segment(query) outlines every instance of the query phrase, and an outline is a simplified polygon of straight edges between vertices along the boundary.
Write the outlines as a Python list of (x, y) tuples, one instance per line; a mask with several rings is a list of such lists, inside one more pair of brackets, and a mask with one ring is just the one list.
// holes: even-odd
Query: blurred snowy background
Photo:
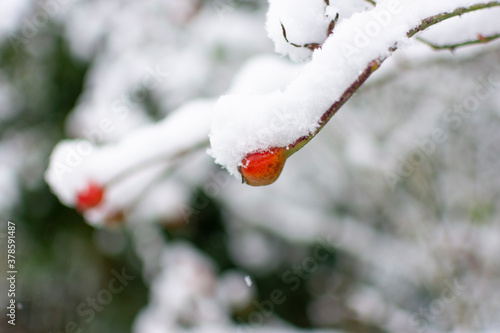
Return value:
[[(2, 229), (8, 220), (17, 222), (18, 316), (15, 328), (1, 320), (1, 332), (90, 332), (94, 333), (225, 332), (500, 332), (500, 42), (438, 52), (417, 41), (394, 54), (341, 110), (315, 139), (289, 160), (278, 182), (266, 188), (250, 188), (216, 165), (207, 152), (212, 106), (223, 93), (256, 94), (283, 88), (298, 75), (310, 55), (310, 50), (290, 48), (294, 62), (277, 54), (266, 30), (266, 0), (1, 0), (0, 9), (0, 217)], [(498, 8), (446, 21), (420, 36), (439, 44), (462, 42), (500, 30)], [(74, 208), (76, 195), (91, 180), (106, 185), (103, 204), (80, 215)], [(339, 24), (356, 12), (372, 8), (366, 0), (338, 0)], [(295, 30), (290, 23), (286, 34), (298, 44), (325, 37), (317, 30)], [(0, 306), (6, 306), (6, 284), (3, 275), (0, 281)], [(311, 8), (322, 7), (323, 1), (317, 0)], [(0, 265), (7, 267), (2, 255)]]

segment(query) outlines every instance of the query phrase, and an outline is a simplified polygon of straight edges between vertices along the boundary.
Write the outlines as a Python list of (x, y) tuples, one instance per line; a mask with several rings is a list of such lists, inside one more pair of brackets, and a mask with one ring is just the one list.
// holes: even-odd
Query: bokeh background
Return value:
[[(254, 85), (267, 83), (266, 72), (259, 64), (273, 62), (285, 73), (296, 73), (301, 66), (275, 54), (265, 29), (267, 2), (262, 0), (48, 0), (1, 0), (0, 9), (0, 223), (4, 237), (8, 220), (16, 223), (17, 303), (16, 327), (8, 325), (4, 315), (0, 323), (1, 332), (77, 332), (107, 333), (206, 332), (411, 332), (497, 332), (500, 328), (500, 214), (500, 43), (466, 47), (455, 52), (432, 50), (421, 42), (396, 53), (339, 112), (318, 137), (290, 159), (278, 183), (266, 188), (251, 188), (228, 176), (201, 147), (178, 166), (178, 173), (170, 173), (143, 192), (132, 187), (127, 194), (145, 197), (129, 214), (115, 219), (85, 217), (55, 195), (44, 178), (52, 150), (65, 139), (87, 138), (98, 147), (111, 147), (136, 131), (163, 121), (179, 107), (201, 98), (211, 101), (233, 88), (236, 76), (239, 90), (245, 88), (246, 77)], [(441, 42), (451, 29), (456, 39), (477, 34), (474, 22), (489, 19), (493, 30), (498, 11), (492, 10), (485, 16), (477, 15), (449, 21), (422, 36)], [(1, 308), (7, 305), (6, 256), (1, 256), (0, 292)], [(120, 292), (109, 294), (110, 282), (124, 271), (131, 278)], [(103, 117), (111, 117), (114, 130), (107, 133), (91, 134)], [(109, 111), (116, 101), (123, 101), (129, 115), (124, 120)], [(162, 78), (154, 88), (144, 87), (143, 80), (149, 76)], [(351, 9), (369, 6), (364, 0), (350, 2)], [(90, 312), (92, 299), (98, 299), (92, 316)], [(7, 249), (3, 237), (1, 254)]]

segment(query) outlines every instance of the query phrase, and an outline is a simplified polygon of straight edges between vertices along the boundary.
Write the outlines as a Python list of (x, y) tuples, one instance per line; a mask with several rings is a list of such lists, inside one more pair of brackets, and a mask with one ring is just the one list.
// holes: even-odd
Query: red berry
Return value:
[(286, 161), (289, 155), (289, 151), (285, 148), (281, 147), (275, 147), (277, 148), (272, 148), (266, 151), (252, 153), (246, 156), (242, 161), (242, 165), (239, 169), (245, 183), (252, 186), (262, 186), (274, 183), (279, 177)]
[(91, 208), (98, 206), (101, 202), (104, 194), (104, 188), (97, 183), (93, 181), (89, 181), (86, 188), (81, 191), (77, 194), (76, 206), (79, 211), (84, 211)]

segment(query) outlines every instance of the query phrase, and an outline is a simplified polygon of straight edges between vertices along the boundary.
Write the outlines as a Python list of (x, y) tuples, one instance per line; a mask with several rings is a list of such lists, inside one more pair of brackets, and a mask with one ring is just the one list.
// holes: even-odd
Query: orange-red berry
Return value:
[(77, 194), (76, 206), (79, 211), (84, 211), (91, 208), (98, 206), (101, 202), (103, 198), (104, 194), (104, 188), (97, 183), (93, 181), (89, 181), (86, 188), (79, 192)]
[(243, 182), (253, 186), (262, 186), (274, 183), (279, 177), (289, 154), (287, 149), (282, 147), (276, 147), (265, 151), (252, 153), (246, 156), (242, 161), (242, 165), (239, 170), (243, 178)]

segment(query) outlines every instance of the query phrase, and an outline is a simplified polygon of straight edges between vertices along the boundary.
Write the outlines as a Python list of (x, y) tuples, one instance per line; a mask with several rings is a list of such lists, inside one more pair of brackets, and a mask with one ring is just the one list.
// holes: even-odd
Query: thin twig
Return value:
[(448, 13), (444, 13), (429, 17), (423, 20), (420, 25), (414, 28), (407, 33), (407, 37), (411, 38), (417, 33), (424, 30), (429, 27), (442, 21), (456, 16), (460, 16), (466, 13), (474, 11), (493, 7), (500, 6), (500, 1), (492, 1), (487, 3), (482, 4), (478, 4), (468, 7), (464, 7), (458, 8), (453, 11)]
[(335, 17), (330, 23), (328, 27), (327, 37), (328, 36), (330, 36), (332, 34), (337, 22), (339, 18), (339, 13), (337, 13)]
[(435, 50), (449, 50), (452, 52), (457, 48), (470, 45), (479, 44), (484, 44), (500, 38), (500, 32), (499, 34), (495, 34), (490, 36), (487, 36), (479, 35), (477, 39), (460, 43), (439, 45), (435, 44), (430, 41), (427, 40), (420, 37), (416, 37), (416, 39), (425, 44), (429, 46)]
[[(318, 43), (309, 43), (301, 45), (294, 43), (289, 41), (287, 37), (286, 30), (282, 22), (280, 22), (283, 36), (286, 42), (291, 45), (298, 48), (307, 48), (313, 51), (322, 47), (322, 44)], [(327, 29), (327, 37), (331, 35), (339, 18), (339, 13), (337, 13), (335, 17), (330, 23)], [(329, 0), (325, 0), (325, 4), (328, 8), (329, 4)]]
[(376, 2), (373, 0), (364, 0), (366, 1), (373, 5), (374, 6), (376, 6)]
[(283, 24), (280, 22), (282, 29), (283, 36), (286, 42), (291, 45), (298, 48), (307, 48), (313, 51), (321, 47), (321, 44), (317, 43), (308, 43), (303, 45), (299, 45), (292, 42), (291, 42), (287, 39), (286, 30)]

